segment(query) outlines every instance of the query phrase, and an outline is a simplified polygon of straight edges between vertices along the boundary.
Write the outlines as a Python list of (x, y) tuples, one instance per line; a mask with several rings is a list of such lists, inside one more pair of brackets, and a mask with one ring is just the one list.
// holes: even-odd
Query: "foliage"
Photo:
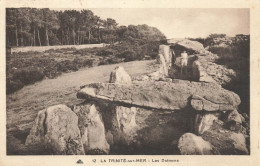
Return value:
[(225, 87), (225, 88), (233, 91), (239, 95), (242, 101), (240, 106), (240, 110), (243, 112), (249, 113), (249, 96), (250, 98), (249, 91), (249, 72), (250, 46), (250, 40), (238, 40), (237, 42), (232, 44), (232, 46), (224, 47), (218, 47), (214, 46), (209, 48), (209, 52), (210, 51), (218, 55), (219, 57), (216, 61), (216, 63), (223, 65), (224, 65), (228, 68), (232, 69), (237, 73), (236, 77), (232, 78), (232, 82)]
[(157, 28), (146, 25), (139, 25), (119, 26), (115, 19), (109, 18), (102, 20), (91, 11), (84, 9), (80, 11), (74, 10), (56, 11), (45, 8), (44, 9), (28, 8), (6, 8), (6, 45), (13, 47), (26, 46), (71, 45), (79, 45), (93, 43), (108, 43), (111, 45), (101, 48), (90, 48), (78, 50), (74, 48), (51, 49), (42, 53), (31, 52), (23, 53), (15, 53), (11, 55), (7, 55), (7, 93), (11, 93), (18, 90), (27, 84), (31, 84), (44, 78), (55, 78), (62, 73), (67, 72), (76, 71), (81, 68), (86, 67), (132, 61), (137, 60), (141, 60), (148, 57), (154, 59), (158, 52), (159, 45), (166, 42), (166, 37)]
[(165, 37), (157, 28), (146, 25), (140, 25), (118, 26), (118, 23), (113, 18), (108, 18), (104, 20), (97, 16), (90, 10), (86, 10), (84, 9), (80, 11), (76, 10), (55, 11), (47, 8), (40, 9), (32, 8), (6, 8), (6, 42), (7, 46), (39, 46), (46, 45), (44, 46), (53, 45), (77, 45), (93, 43), (107, 43), (112, 44), (117, 42), (134, 40), (137, 39), (149, 41), (159, 41), (165, 39)]

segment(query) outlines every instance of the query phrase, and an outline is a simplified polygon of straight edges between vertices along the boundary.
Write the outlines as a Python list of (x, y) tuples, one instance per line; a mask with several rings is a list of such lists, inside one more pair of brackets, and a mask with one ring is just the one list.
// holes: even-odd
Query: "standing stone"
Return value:
[(160, 75), (164, 76), (168, 76), (168, 67), (166, 66), (166, 62), (164, 56), (161, 54), (159, 54), (157, 58), (157, 62), (158, 62), (160, 66), (159, 71)]
[(172, 53), (170, 49), (170, 46), (166, 45), (160, 45), (159, 48), (159, 54), (162, 54), (164, 57), (166, 64), (167, 68), (169, 69), (172, 65)]
[(203, 134), (204, 132), (210, 129), (213, 124), (215, 120), (218, 120), (218, 115), (219, 117), (218, 113), (204, 113), (202, 114), (198, 113), (197, 115), (196, 113), (195, 120), (195, 126), (194, 124), (195, 133), (199, 135)]
[(78, 126), (78, 118), (74, 112), (71, 109), (64, 105), (57, 105), (48, 108), (39, 112), (36, 119), (34, 124), (26, 140), (26, 146), (33, 148), (37, 148), (41, 151), (50, 151), (50, 153), (59, 155), (68, 154), (72, 154), (81, 155), (85, 154), (81, 140), (80, 133)]
[(83, 105), (75, 106), (73, 110), (79, 117), (79, 127), (81, 132), (82, 138), (82, 143), (83, 143), (86, 154), (109, 154), (109, 151), (110, 147), (106, 140), (105, 131), (104, 125), (98, 112), (94, 104), (85, 104), (87, 105)]
[(116, 106), (116, 107), (113, 114), (113, 129), (115, 136), (116, 142), (125, 142), (126, 144), (130, 144), (130, 143), (135, 141), (134, 138), (136, 134), (137, 125), (136, 122), (135, 118), (136, 114), (136, 107), (132, 107), (130, 108), (122, 106)]
[(202, 139), (202, 137), (196, 135), (191, 133), (185, 133), (185, 134), (181, 136), (178, 142), (178, 147), (182, 155), (207, 155), (218, 154), (218, 152), (214, 150), (213, 146), (208, 142)]
[(111, 72), (110, 77), (109, 83), (125, 84), (131, 84), (132, 82), (130, 75), (125, 71), (123, 67), (119, 66), (118, 66)]

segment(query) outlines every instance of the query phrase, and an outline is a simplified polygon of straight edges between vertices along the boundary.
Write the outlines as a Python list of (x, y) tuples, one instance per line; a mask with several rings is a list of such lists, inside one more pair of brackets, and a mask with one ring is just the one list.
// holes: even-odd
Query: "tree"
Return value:
[(74, 44), (99, 43), (104, 42), (109, 43), (122, 42), (124, 41), (133, 43), (144, 43), (147, 41), (158, 41), (166, 38), (157, 28), (146, 25), (140, 25), (118, 26), (118, 23), (113, 18), (108, 18), (104, 20), (97, 16), (90, 10), (82, 10), (80, 11), (74, 10), (56, 11), (45, 8), (41, 9), (33, 8), (10, 8), (6, 10), (6, 44), (12, 46), (24, 46), (59, 45), (57, 44), (65, 45)]
[(59, 27), (58, 23), (58, 19), (55, 12), (47, 8), (43, 9), (41, 9), (43, 17), (44, 28), (45, 34), (45, 45), (48, 46), (49, 46), (49, 40), (48, 31), (54, 29), (58, 29)]
[[(8, 9), (6, 9), (6, 37), (8, 42), (7, 42), (8, 44), (6, 45), (12, 45), (13, 41), (11, 40), (13, 35), (15, 38), (15, 43), (14, 45), (18, 47), (19, 46), (18, 39), (18, 20), (17, 22), (18, 13), (16, 9), (12, 8)], [(13, 34), (14, 32), (14, 36)]]

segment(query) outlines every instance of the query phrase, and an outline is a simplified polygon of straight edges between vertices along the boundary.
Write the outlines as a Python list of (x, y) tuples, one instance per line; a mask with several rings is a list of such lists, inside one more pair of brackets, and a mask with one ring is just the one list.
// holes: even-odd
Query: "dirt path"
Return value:
[(71, 105), (76, 104), (83, 101), (76, 98), (76, 93), (80, 86), (90, 83), (97, 82), (108, 82), (110, 73), (115, 67), (119, 65), (124, 67), (127, 72), (133, 77), (147, 73), (149, 73), (154, 70), (151, 66), (154, 61), (133, 61), (135, 62), (130, 62), (118, 64), (99, 66), (91, 68), (83, 69), (79, 71), (70, 73), (66, 73), (55, 79), (47, 79), (32, 85), (27, 86), (13, 94), (7, 96), (7, 132), (16, 131), (20, 131), (27, 130), (31, 127), (34, 120), (37, 114), (37, 112), (49, 106), (62, 103), (64, 104)]

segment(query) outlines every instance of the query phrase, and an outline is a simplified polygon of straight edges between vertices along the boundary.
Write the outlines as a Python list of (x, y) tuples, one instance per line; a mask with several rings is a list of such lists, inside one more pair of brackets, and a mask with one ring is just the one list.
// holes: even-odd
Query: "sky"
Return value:
[(148, 24), (146, 25), (157, 27), (168, 39), (173, 38), (196, 37), (206, 37), (212, 33), (223, 33), (229, 36), (234, 36), (237, 34), (250, 34), (250, 19), (249, 17), (250, 13), (249, 9), (244, 8), (240, 8), (205, 9), (207, 8), (201, 9), (195, 8), (191, 9), (183, 8), (157, 8), (153, 9), (141, 8), (136, 8), (132, 9), (128, 8), (119, 9), (115, 8), (111, 9), (107, 8), (92, 8), (93, 14), (100, 16), (102, 19), (111, 18), (115, 19), (119, 25), (129, 25)]

